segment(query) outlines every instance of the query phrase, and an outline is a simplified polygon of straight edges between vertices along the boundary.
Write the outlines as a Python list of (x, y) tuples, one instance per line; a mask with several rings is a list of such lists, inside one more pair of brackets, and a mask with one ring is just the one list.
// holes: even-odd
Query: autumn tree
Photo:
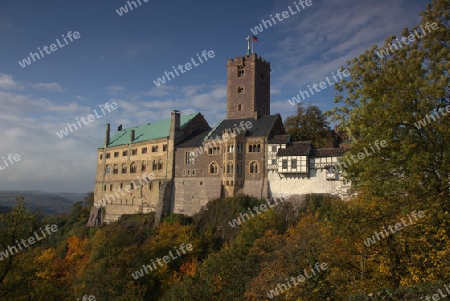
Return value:
[[(392, 223), (413, 210), (422, 210), (434, 219), (426, 219), (426, 223), (391, 236), (368, 252), (367, 259), (372, 270), (369, 276), (374, 280), (389, 279), (389, 285), (393, 290), (402, 285), (418, 284), (422, 281), (443, 280), (448, 263), (447, 256), (449, 248), (447, 241), (450, 235), (449, 202), (450, 149), (447, 144), (450, 137), (450, 50), (450, 0), (433, 0), (421, 14), (422, 22), (412, 29), (405, 28), (398, 39), (392, 35), (386, 39), (383, 53), (390, 50), (386, 56), (375, 46), (348, 62), (346, 69), (350, 71), (351, 78), (336, 85), (340, 94), (334, 100), (341, 105), (327, 113), (344, 128), (353, 141), (352, 148), (343, 158), (341, 167), (346, 177), (352, 181), (353, 186), (359, 194), (360, 208), (368, 217), (363, 224), (364, 228), (373, 232)], [(349, 224), (341, 222), (339, 227), (344, 228)], [(373, 208), (369, 212), (363, 208)], [(409, 38), (407, 44), (403, 38)], [(388, 285), (379, 281), (379, 285)]]
[(318, 106), (314, 105), (310, 105), (306, 108), (301, 105), (303, 104), (298, 104), (297, 110), (297, 114), (292, 116), (287, 117), (284, 124), (288, 135), (289, 135), (293, 141), (312, 141), (313, 145), (318, 148), (323, 146), (326, 144), (326, 140), (331, 138), (331, 134), (327, 118), (322, 112)]

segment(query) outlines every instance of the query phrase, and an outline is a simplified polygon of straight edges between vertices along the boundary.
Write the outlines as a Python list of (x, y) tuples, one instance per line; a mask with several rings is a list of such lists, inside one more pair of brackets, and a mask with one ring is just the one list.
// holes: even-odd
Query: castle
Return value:
[(243, 194), (259, 198), (267, 198), (284, 194), (303, 196), (312, 193), (332, 194), (342, 196), (347, 193), (348, 186), (332, 168), (347, 149), (338, 147), (315, 149), (310, 141), (291, 142), (285, 131), (281, 115), (270, 115), (270, 63), (250, 51), (245, 56), (227, 60), (227, 117), (212, 129), (201, 113), (182, 115), (176, 110), (172, 111), (170, 119), (124, 129), (120, 126), (111, 138), (110, 124), (106, 125), (105, 144), (98, 149), (96, 177), (94, 191), (94, 205), (88, 225), (116, 222), (124, 214), (156, 212), (157, 224), (163, 215), (173, 213), (192, 215), (198, 212), (211, 200)]

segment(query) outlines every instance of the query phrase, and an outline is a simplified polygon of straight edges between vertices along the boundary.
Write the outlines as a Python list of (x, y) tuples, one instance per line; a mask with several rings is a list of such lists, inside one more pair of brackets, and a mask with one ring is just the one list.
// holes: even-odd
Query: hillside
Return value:
[[(16, 205), (16, 198), (23, 197), (27, 208), (31, 210), (39, 210), (46, 215), (67, 213), (71, 208), (74, 202), (82, 201), (85, 195), (82, 193), (53, 193), (38, 191), (19, 191), (14, 190), (10, 191), (0, 191), (0, 206), (12, 207)], [(0, 208), (0, 210), (4, 210), (4, 208)]]

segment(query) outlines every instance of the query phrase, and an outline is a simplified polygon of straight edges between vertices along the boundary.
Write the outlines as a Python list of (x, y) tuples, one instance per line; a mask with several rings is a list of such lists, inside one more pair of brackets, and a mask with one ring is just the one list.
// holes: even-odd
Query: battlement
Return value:
[(254, 53), (253, 53), (249, 55), (251, 56), (241, 56), (233, 58), (229, 58), (228, 60), (228, 64), (236, 64), (241, 65), (245, 63), (247, 61), (259, 61), (266, 64), (270, 65), (270, 62), (266, 60)]

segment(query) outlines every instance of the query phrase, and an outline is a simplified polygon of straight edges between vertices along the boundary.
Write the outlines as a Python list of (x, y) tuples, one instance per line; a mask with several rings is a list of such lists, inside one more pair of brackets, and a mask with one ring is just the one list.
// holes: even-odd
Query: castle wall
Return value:
[(290, 193), (291, 195), (320, 194), (328, 194), (339, 195), (342, 199), (346, 196), (349, 185), (340, 180), (333, 181), (327, 180), (327, 174), (326, 169), (310, 169), (310, 177), (296, 177), (294, 176), (282, 177), (275, 171), (269, 171), (268, 178), (270, 188), (271, 196), (275, 196), (281, 193)]

